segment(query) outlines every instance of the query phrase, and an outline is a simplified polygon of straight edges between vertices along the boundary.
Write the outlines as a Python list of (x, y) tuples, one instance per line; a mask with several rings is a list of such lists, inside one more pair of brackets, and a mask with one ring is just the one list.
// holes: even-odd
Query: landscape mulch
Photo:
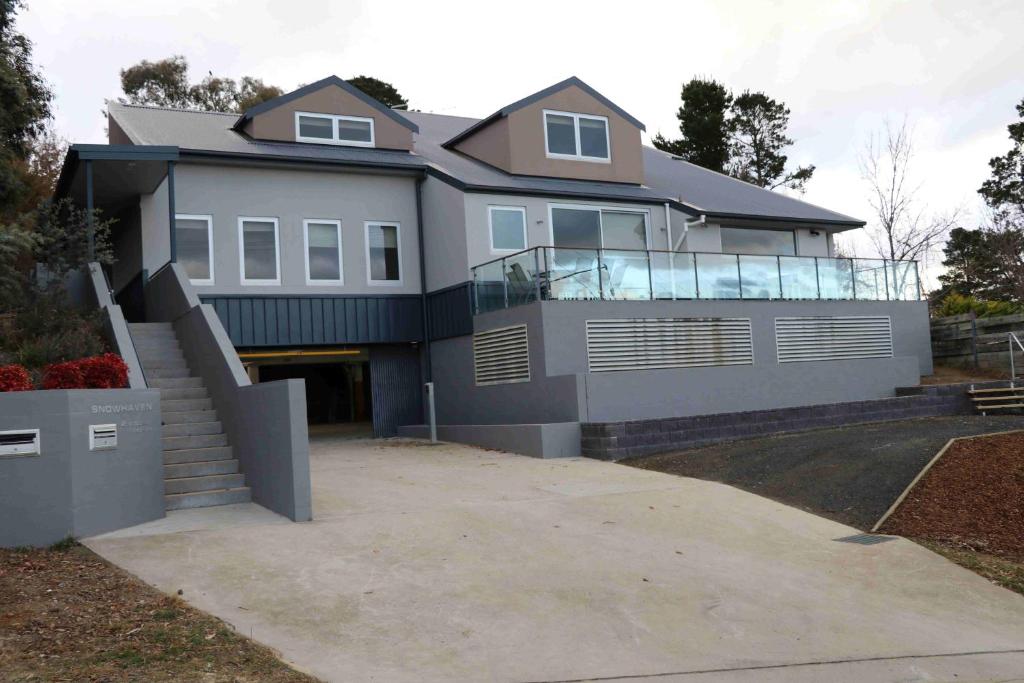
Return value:
[(1024, 563), (1024, 432), (956, 441), (922, 478), (881, 528), (880, 532), (950, 544)]
[(316, 680), (287, 667), (271, 650), (235, 633), (225, 622), (190, 607), (179, 597), (164, 595), (81, 546), (69, 541), (51, 549), (0, 550), (0, 679), (6, 681), (167, 681), (310, 683)]

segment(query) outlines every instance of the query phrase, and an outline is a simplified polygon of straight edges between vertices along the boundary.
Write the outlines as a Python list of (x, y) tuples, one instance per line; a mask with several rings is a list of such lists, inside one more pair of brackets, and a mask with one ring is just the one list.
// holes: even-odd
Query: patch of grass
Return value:
[(49, 550), (56, 552), (65, 552), (79, 545), (75, 538), (69, 535), (63, 539), (49, 546)]
[(216, 618), (194, 609), (177, 597), (165, 595), (96, 556), (87, 548), (69, 538), (47, 549), (0, 550), (0, 681), (74, 681), (135, 682), (202, 681), (206, 683), (314, 683), (315, 679), (291, 669), (270, 650), (236, 633), (231, 627)]
[(919, 544), (945, 557), (951, 561), (978, 574), (996, 584), (1018, 593), (1024, 595), (1024, 562), (1017, 561), (980, 552), (965, 546), (928, 540), (914, 539)]

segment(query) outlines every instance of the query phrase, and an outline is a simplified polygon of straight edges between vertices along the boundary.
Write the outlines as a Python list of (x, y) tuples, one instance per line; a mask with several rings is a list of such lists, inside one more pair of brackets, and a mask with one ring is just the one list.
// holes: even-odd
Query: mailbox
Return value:
[(40, 431), (36, 429), (27, 429), (23, 430), (0, 431), (0, 457), (7, 456), (24, 456), (40, 454)]
[(90, 451), (113, 449), (117, 447), (117, 424), (89, 425), (89, 447)]

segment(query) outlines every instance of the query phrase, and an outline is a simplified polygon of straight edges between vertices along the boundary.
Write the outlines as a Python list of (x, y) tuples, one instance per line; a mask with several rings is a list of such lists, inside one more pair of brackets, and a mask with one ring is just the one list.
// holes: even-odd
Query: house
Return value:
[[(251, 381), (304, 378), (310, 422), (372, 422), (374, 435), (420, 434), (425, 420), (424, 383), (432, 382), (441, 436), (530, 454), (615, 456), (667, 447), (673, 439), (652, 437), (638, 447), (599, 428), (629, 422), (668, 432), (657, 422), (717, 415), (740, 428), (754, 414), (887, 398), (931, 371), (927, 311), (914, 262), (835, 258), (834, 234), (863, 227), (862, 221), (700, 168), (642, 143), (643, 123), (578, 78), (569, 78), (508, 105), (484, 119), (391, 110), (333, 75), (236, 115), (110, 103), (109, 144), (72, 146), (57, 191), (118, 219), (113, 235), (117, 258), (107, 274), (114, 297), (132, 323), (161, 320), (157, 281), (185, 274), (181, 286), (214, 312)], [(178, 329), (181, 346), (201, 344)]]

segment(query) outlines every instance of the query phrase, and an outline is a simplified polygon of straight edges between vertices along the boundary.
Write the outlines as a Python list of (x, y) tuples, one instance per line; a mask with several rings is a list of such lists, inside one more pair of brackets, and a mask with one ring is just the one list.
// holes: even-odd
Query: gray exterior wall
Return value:
[[(920, 375), (932, 372), (927, 311), (925, 302), (749, 302), (733, 301), (621, 302), (550, 302), (533, 304), (476, 316), (474, 322), (477, 331), (524, 323), (529, 327), (531, 381), (522, 383), (476, 386), (473, 375), (472, 337), (461, 337), (432, 343), (434, 378), (437, 388), (440, 424), (496, 424), (618, 421), (745, 411), (873, 399), (894, 395), (894, 387), (917, 384)], [(585, 320), (646, 317), (750, 317), (754, 352), (754, 365), (643, 371), (588, 373)], [(774, 328), (775, 316), (888, 315), (892, 318), (894, 358), (778, 364)]]
[(421, 189), (424, 230), (424, 250), (427, 292), (431, 292), (469, 280), (469, 259), (467, 248), (465, 201), (466, 195), (460, 190), (432, 176), (428, 176), (423, 182)]
[[(414, 177), (309, 170), (252, 168), (178, 162), (175, 174), (175, 213), (213, 216), (214, 285), (195, 287), (204, 296), (219, 294), (415, 294), (420, 292), (418, 244)], [(242, 285), (240, 276), (238, 220), (240, 216), (278, 218), (281, 284), (270, 286)], [(342, 236), (343, 285), (306, 285), (303, 219), (341, 220)], [(368, 284), (365, 221), (399, 222), (400, 227), (402, 285)], [(142, 218), (144, 266), (152, 273), (168, 261), (170, 255), (166, 182), (153, 194), (142, 197), (140, 204)]]
[[(61, 390), (0, 393), (0, 430), (40, 429), (40, 455), (0, 458), (0, 546), (49, 545), (68, 536), (85, 537), (164, 517), (164, 494), (159, 391), (119, 389), (115, 390)], [(88, 425), (117, 423), (118, 439), (117, 449), (89, 451)]]

